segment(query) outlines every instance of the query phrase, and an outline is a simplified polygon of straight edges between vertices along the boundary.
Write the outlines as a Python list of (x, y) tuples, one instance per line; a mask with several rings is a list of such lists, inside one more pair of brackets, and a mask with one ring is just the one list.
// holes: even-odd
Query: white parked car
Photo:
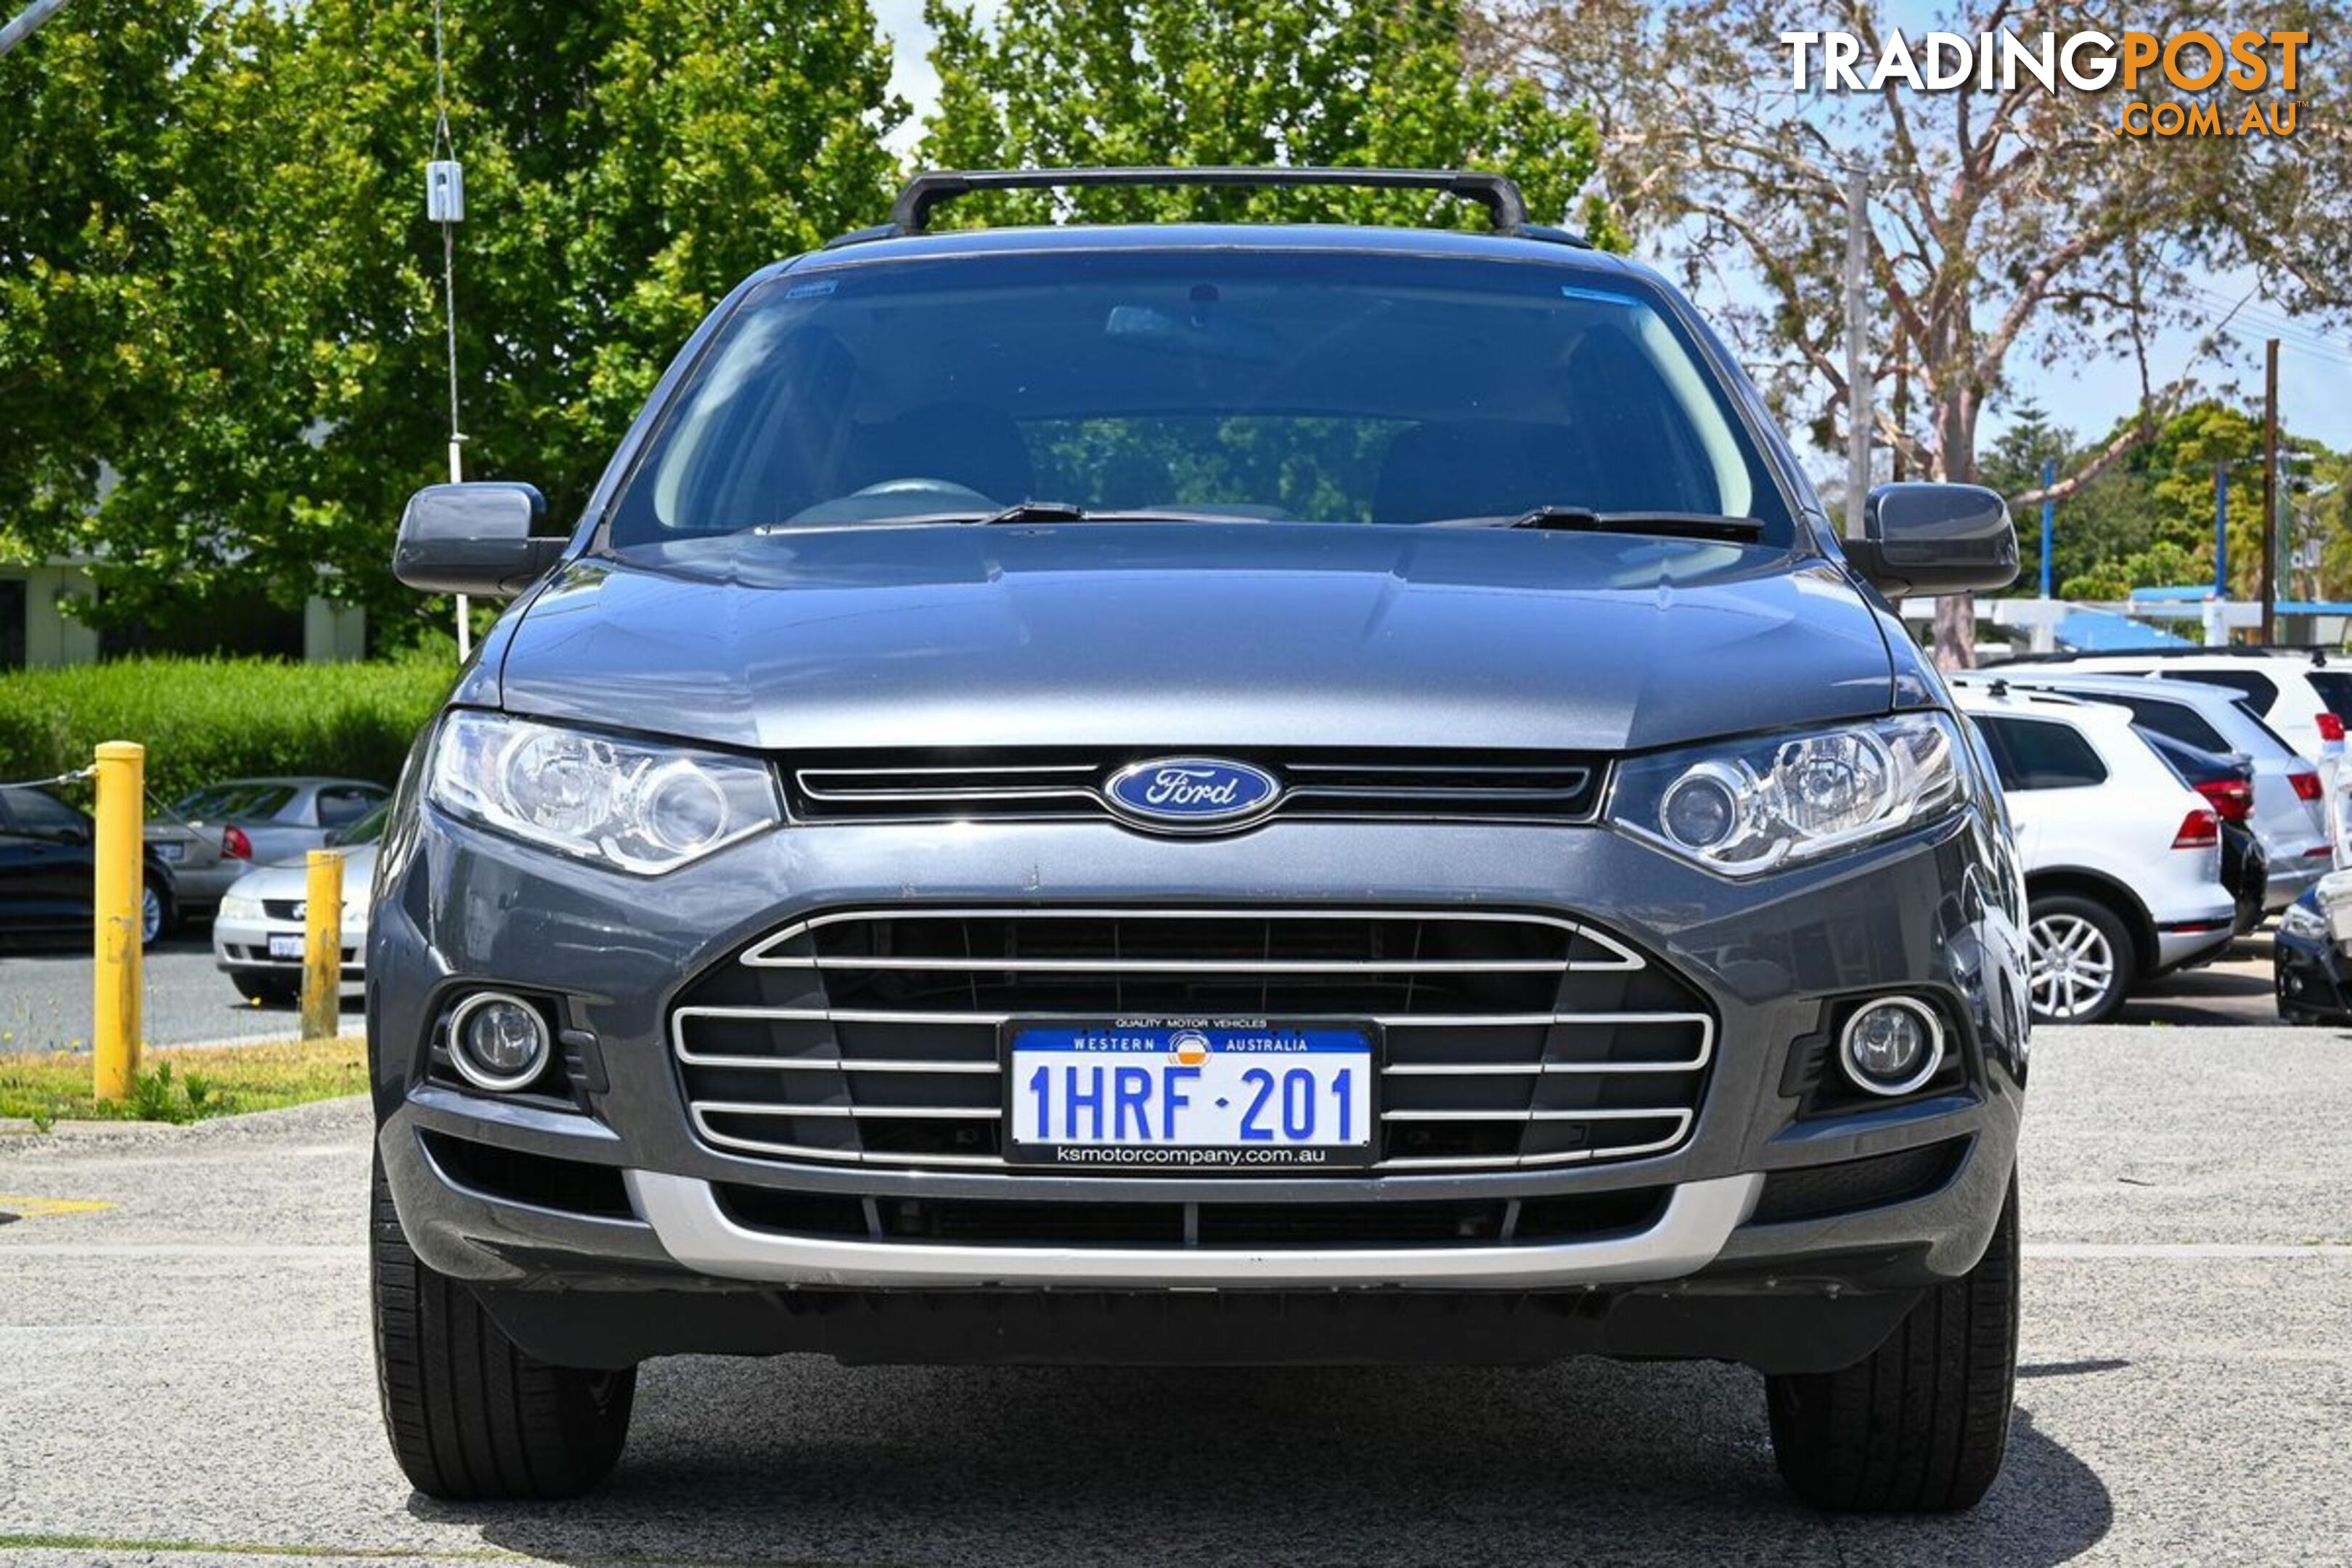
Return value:
[(2333, 850), (2318, 765), (2302, 755), (2252, 710), (2251, 699), (2233, 687), (2188, 680), (2004, 667), (1996, 672), (1973, 672), (1954, 678), (1964, 684), (2004, 680), (2012, 686), (2061, 691), (2127, 709), (2141, 726), (2209, 753), (2242, 756), (2253, 768), (2253, 805), (2246, 823), (2261, 841), (2270, 864), (2264, 910), (2281, 911), (2332, 868)]
[(2347, 721), (2352, 719), (2352, 660), (2334, 665), (2323, 650), (2213, 647), (2144, 650), (2126, 653), (2049, 656), (2000, 666), (1998, 674), (2135, 675), (2223, 686), (2242, 694), (2258, 715), (2298, 752), (2330, 770), (2344, 752)]
[(2221, 884), (2221, 820), (2211, 804), (2182, 781), (2141, 736), (2127, 708), (1994, 681), (1955, 683), (1956, 700), (1981, 731), (2007, 799), (2028, 883), (2030, 1005), (2037, 1022), (2093, 1024), (2114, 1016), (2137, 984), (2155, 975), (2217, 956), (2234, 934), (2234, 898)]
[[(211, 931), (216, 967), (226, 973), (241, 995), (250, 1002), (289, 1003), (299, 994), (307, 930), (308, 855), (253, 869), (232, 884), (222, 899)], [(328, 839), (328, 847), (343, 849), (341, 939), (342, 976), (347, 982), (362, 977), (376, 842), (388, 818), (388, 807), (382, 805)]]

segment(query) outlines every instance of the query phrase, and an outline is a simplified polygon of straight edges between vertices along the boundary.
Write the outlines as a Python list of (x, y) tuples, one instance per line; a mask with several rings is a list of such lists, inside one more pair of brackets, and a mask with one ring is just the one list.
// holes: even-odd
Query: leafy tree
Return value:
[(0, 445), (0, 557), (23, 557), (33, 551), (32, 530), (74, 518), (95, 500), (108, 447), (152, 398), (152, 358), (132, 329), (146, 309), (162, 237), (147, 195), (170, 137), (183, 83), (173, 72), (186, 58), (201, 5), (194, 0), (87, 0), (0, 62), (0, 427), (10, 434)]
[[(1265, 164), (1494, 168), (1517, 178), (1538, 221), (1580, 220), (1604, 242), (1620, 237), (1603, 208), (1577, 202), (1596, 159), (1591, 121), (1580, 108), (1555, 109), (1528, 79), (1483, 79), (1465, 69), (1459, 0), (1012, 0), (990, 26), (948, 0), (926, 0), (941, 91), (919, 160), (933, 167), (1124, 164)], [(1277, 191), (1160, 187), (1010, 194), (958, 203), (942, 221), (1046, 221), (1065, 212), (1093, 221), (1235, 218), (1478, 224), (1479, 210), (1439, 195), (1318, 189)]]
[[(406, 491), (446, 472), (448, 390), (442, 334), (440, 231), (425, 218), (422, 181), (435, 121), (431, 0), (177, 0), (164, 6), (84, 0), (0, 66), (0, 272), (45, 289), (38, 317), (9, 309), (0, 327), (0, 397), (12, 414), (52, 392), (78, 399), (36, 429), (37, 457), (0, 453), (0, 505), (19, 552), (91, 553), (106, 598), (87, 613), (121, 625), (212, 588), (265, 584), (284, 604), (320, 590), (392, 613), (424, 614), (388, 581), (390, 531)], [(460, 379), (468, 477), (518, 477), (541, 485), (560, 519), (576, 514), (614, 439), (693, 324), (745, 272), (875, 216), (896, 176), (882, 138), (905, 114), (866, 0), (447, 0), (450, 123), (467, 174), (468, 218), (457, 231)], [(43, 222), (19, 237), (13, 215), (30, 207)], [(49, 163), (49, 147), (98, 149)], [(101, 461), (121, 481), (100, 495)]]
[(2148, 506), (2157, 539), (2196, 561), (2198, 569), (2174, 582), (2213, 581), (2213, 542), (2219, 468), (2230, 471), (2227, 507), (2228, 575), (2233, 597), (2258, 596), (2261, 562), (2261, 508), (2260, 470), (2263, 437), (2261, 420), (2214, 401), (2196, 403), (2167, 421), (2150, 444), (2143, 467), (2148, 477)]
[[(2149, 349), (2160, 327), (2211, 325), (2187, 281), (2197, 268), (2266, 267), (2290, 309), (2322, 305), (2352, 295), (2352, 250), (2305, 244), (2306, 204), (2352, 186), (2352, 141), (2319, 128), (2340, 120), (2346, 79), (2316, 49), (2305, 50), (2296, 94), (2302, 133), (2141, 139), (2116, 132), (2125, 103), (2180, 97), (2153, 71), (2130, 90), (2048, 92), (2026, 76), (2012, 89), (1792, 94), (1789, 32), (1852, 31), (1874, 62), (1886, 41), (1878, 8), (1862, 0), (1808, 5), (1793, 0), (1501, 0), (1487, 58), (1540, 71), (1571, 93), (1587, 81), (1611, 84), (1595, 107), (1606, 195), (1625, 226), (1669, 240), (1696, 278), (1721, 266), (1760, 283), (1765, 301), (1731, 322), (1750, 357), (1770, 367), (1770, 391), (1825, 448), (1842, 448), (1848, 407), (1842, 305), (1847, 169), (1859, 166), (1873, 182), (1867, 263), (1878, 316), (1872, 377), (1908, 373), (1923, 417), (1897, 425), (1880, 400), (1875, 437), (1927, 476), (1967, 482), (1979, 476), (1979, 418), (2019, 355), (2133, 355), (2141, 370), (2143, 414), (2059, 481), (2069, 495), (2146, 441), (2188, 395), (2189, 367), (2153, 367)], [(2071, 0), (2019, 9), (2000, 0), (1948, 0), (1905, 31), (1915, 45), (1930, 26), (1973, 37), (2008, 25), (2027, 35), (2176, 26), (2104, 0)], [(2231, 18), (2230, 28), (2301, 28), (2314, 40), (2345, 37), (2352, 23), (2342, 0), (2264, 0)], [(1965, 598), (1939, 605), (1937, 647), (1948, 663), (1966, 661), (1974, 623)], [(2224, 114), (2239, 114), (2248, 100), (2225, 92)]]
[[(2063, 465), (2069, 458), (2073, 443), (2072, 434), (2053, 425), (2039, 403), (2029, 401), (2019, 407), (2011, 423), (1981, 458), (1979, 481), (2009, 497), (2021, 494), (2039, 488), (2045, 461)], [(2016, 519), (2020, 536), (2021, 569), (2013, 595), (2038, 594), (2041, 548), (2039, 529), (2032, 514), (2021, 510)]]

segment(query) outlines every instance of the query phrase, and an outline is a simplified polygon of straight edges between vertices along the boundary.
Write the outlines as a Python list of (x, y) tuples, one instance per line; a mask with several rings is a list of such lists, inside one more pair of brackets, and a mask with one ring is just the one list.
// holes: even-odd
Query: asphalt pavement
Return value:
[[(205, 1044), (288, 1037), (299, 1031), (299, 1009), (291, 1005), (260, 1005), (246, 1002), (215, 963), (207, 931), (200, 925), (192, 933), (160, 942), (144, 955), (143, 1038), (152, 1045)], [(0, 1051), (88, 1048), (93, 1002), (91, 962), (86, 947), (68, 950), (0, 951)], [(359, 985), (344, 986), (344, 1011), (356, 1018), (362, 1001)]]
[(364, 1307), (365, 1111), (353, 1100), (184, 1129), (91, 1127), (1, 1139), (0, 1251), (0, 1563), (205, 1564), (320, 1561), (797, 1563), (2352, 1563), (2352, 1033), (2243, 1026), (2047, 1029), (2037, 1036), (2023, 1181), (2029, 1257), (2019, 1405), (2008, 1472), (1973, 1514), (1933, 1521), (1831, 1520), (1791, 1505), (1769, 1466), (1758, 1378), (1736, 1367), (1574, 1362), (1544, 1371), (847, 1370), (813, 1360), (678, 1359), (647, 1366), (627, 1456), (606, 1490), (564, 1507), (449, 1507), (413, 1495), (389, 1460), (378, 1426)]

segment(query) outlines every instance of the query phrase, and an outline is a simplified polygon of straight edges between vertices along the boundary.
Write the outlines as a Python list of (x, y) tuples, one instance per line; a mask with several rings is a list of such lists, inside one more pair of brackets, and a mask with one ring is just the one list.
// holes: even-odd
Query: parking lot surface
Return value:
[[(246, 1002), (215, 964), (208, 932), (201, 928), (157, 945), (144, 956), (143, 1036), (148, 1043), (162, 1046), (289, 1037), (299, 1029), (299, 1011), (292, 1005), (256, 1005)], [(87, 948), (67, 950), (0, 952), (0, 1051), (87, 1048), (90, 1028), (92, 976)], [(355, 1019), (361, 1007), (362, 989), (353, 984), (344, 988), (344, 1012)]]
[(1543, 1371), (846, 1370), (812, 1360), (656, 1362), (645, 1371), (629, 1451), (606, 1490), (571, 1506), (447, 1506), (411, 1493), (379, 1434), (367, 1337), (362, 1220), (367, 1159), (364, 1108), (352, 1100), (187, 1129), (93, 1128), (1, 1142), (0, 1277), (0, 1562), (169, 1563), (320, 1560), (764, 1563), (2352, 1563), (2352, 1035), (2315, 1028), (2118, 1026), (2038, 1034), (2023, 1173), (2029, 1263), (2019, 1405), (2007, 1474), (1977, 1512), (1931, 1521), (1828, 1520), (1790, 1504), (1770, 1468), (1758, 1378), (1736, 1367), (1573, 1362)]

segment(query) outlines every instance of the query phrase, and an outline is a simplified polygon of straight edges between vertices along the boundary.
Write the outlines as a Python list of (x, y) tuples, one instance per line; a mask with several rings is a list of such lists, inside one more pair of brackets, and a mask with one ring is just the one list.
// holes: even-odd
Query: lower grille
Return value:
[(1957, 1168), (1969, 1141), (1962, 1137), (1892, 1153), (1818, 1165), (1776, 1170), (1768, 1174), (1751, 1220), (1759, 1224), (1827, 1217), (1917, 1198), (1942, 1187)]
[(723, 1184), (714, 1190), (729, 1218), (752, 1230), (863, 1240), (934, 1240), (965, 1245), (1284, 1247), (1550, 1244), (1639, 1232), (1655, 1223), (1670, 1190), (1649, 1187), (1520, 1203), (1498, 1201), (1269, 1204), (1231, 1203), (1045, 1203), (992, 1199), (864, 1199)]
[(517, 1151), (428, 1131), (419, 1134), (425, 1152), (447, 1178), (481, 1195), (551, 1210), (604, 1217), (634, 1218), (620, 1168)]
[(1512, 1168), (1633, 1157), (1678, 1148), (1693, 1128), (1716, 1042), (1715, 1016), (1693, 989), (1620, 941), (1567, 916), (1489, 910), (967, 908), (821, 913), (795, 921), (697, 980), (671, 1013), (671, 1040), (696, 1131), (720, 1150), (789, 1160), (948, 1168), (1004, 1165), (999, 1029), (1011, 1018), (1183, 1016), (1365, 1019), (1381, 1038), (1379, 1170)]

